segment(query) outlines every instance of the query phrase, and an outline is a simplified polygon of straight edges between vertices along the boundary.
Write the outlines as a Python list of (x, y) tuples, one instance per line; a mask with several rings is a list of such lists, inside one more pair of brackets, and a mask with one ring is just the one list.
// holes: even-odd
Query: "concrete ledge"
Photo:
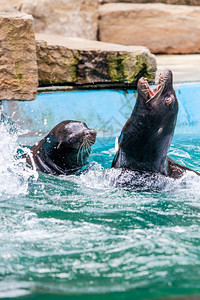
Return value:
[(186, 83), (195, 83), (200, 82), (200, 54), (193, 54), (191, 55), (156, 55), (157, 66), (157, 80), (160, 73), (161, 72), (166, 69), (171, 69), (173, 73), (174, 82), (175, 84)]
[(144, 47), (124, 46), (76, 38), (67, 38), (40, 34), (36, 34), (37, 46), (37, 58), (39, 79), (40, 85), (58, 84), (81, 85), (90, 84), (90, 85), (103, 83), (104, 84), (115, 84), (113, 83), (134, 86), (134, 88), (139, 77), (144, 76), (148, 78), (148, 80), (154, 80), (156, 69), (156, 61), (154, 55), (152, 55), (148, 49)]

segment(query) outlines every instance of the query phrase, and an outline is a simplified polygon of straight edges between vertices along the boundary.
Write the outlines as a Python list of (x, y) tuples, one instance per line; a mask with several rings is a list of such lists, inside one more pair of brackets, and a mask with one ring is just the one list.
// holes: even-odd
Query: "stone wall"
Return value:
[(199, 6), (200, 4), (200, 0), (99, 0), (100, 5), (101, 4), (110, 3), (163, 3), (167, 4), (182, 5), (195, 5)]
[[(68, 37), (77, 37), (106, 42), (128, 45), (133, 45), (146, 46), (154, 53), (182, 53), (186, 54), (191, 53), (200, 53), (198, 40), (199, 24), (199, 16), (200, 0), (6, 0), (0, 0), (0, 11), (15, 11), (19, 10), (30, 14), (34, 17), (35, 31), (38, 33), (63, 36)], [(158, 2), (167, 3), (161, 7)], [(181, 4), (185, 4), (183, 8)], [(133, 5), (131, 9), (129, 5)], [(111, 8), (108, 8), (109, 4)]]
[(140, 45), (148, 47), (152, 53), (200, 53), (200, 41), (199, 37), (200, 27), (200, 7), (194, 6), (181, 6), (161, 4), (131, 4), (113, 3), (100, 6), (99, 36), (100, 40), (106, 42), (117, 43), (125, 45)]
[(154, 57), (147, 48), (141, 47), (130, 47), (76, 38), (67, 38), (60, 36), (44, 35), (40, 34), (35, 37), (32, 16), (23, 13), (15, 12), (10, 13), (0, 13), (0, 100), (31, 100), (35, 98), (37, 93), (38, 79), (38, 74), (40, 84), (45, 85), (70, 85), (75, 86), (88, 85), (92, 86), (102, 84), (106, 85), (115, 83), (117, 87), (124, 86), (130, 86), (135, 87), (136, 83), (140, 76), (145, 76), (150, 80), (154, 80), (156, 69), (156, 61)]
[(20, 3), (21, 3), (21, 0), (0, 0), (0, 12), (12, 12), (16, 11), (14, 12), (18, 11)]
[(98, 4), (98, 0), (33, 0), (23, 0), (21, 3), (20, 10), (27, 13), (32, 15), (35, 20), (35, 29), (37, 33), (53, 34), (57, 34), (63, 36), (75, 37), (79, 37), (89, 39), (97, 39)]
[(0, 87), (0, 101), (5, 99), (10, 100), (31, 100), (36, 97), (38, 82), (38, 78), (36, 58), (36, 51), (35, 38), (33, 26), (33, 17), (22, 13), (16, 13), (0, 13)]
[[(150, 53), (200, 53), (200, 41), (199, 37), (200, 27), (200, 7), (194, 6), (188, 7), (184, 6), (160, 4), (136, 4), (111, 3), (100, 5), (99, 13), (99, 38), (106, 43), (77, 38), (69, 38), (62, 36), (59, 30), (59, 26), (55, 25), (58, 35), (39, 34), (35, 40), (33, 21), (32, 16), (20, 12), (6, 13), (0, 13), (0, 99), (9, 99), (30, 100), (35, 98), (37, 92), (38, 78), (41, 85), (95, 85), (130, 86), (135, 87), (139, 77), (144, 76), (151, 80), (155, 79), (156, 64), (155, 57)], [(53, 10), (53, 0), (33, 0), (30, 4), (29, 0), (24, 0), (22, 6), (18, 6), (18, 0), (13, 0), (10, 10), (16, 11), (17, 7), (26, 10), (28, 3), (39, 20), (43, 22), (52, 14), (62, 21), (62, 13), (67, 4), (71, 5), (66, 15), (76, 9), (71, 0), (59, 0), (59, 9)], [(97, 8), (97, 1), (89, 8), (91, 0), (76, 0), (81, 1), (77, 11), (91, 13), (90, 9)], [(78, 30), (87, 30), (86, 25), (77, 23)], [(54, 25), (52, 17), (50, 26)], [(94, 31), (96, 36), (97, 26)], [(95, 12), (95, 21), (97, 16)], [(150, 51), (145, 46), (149, 47)]]

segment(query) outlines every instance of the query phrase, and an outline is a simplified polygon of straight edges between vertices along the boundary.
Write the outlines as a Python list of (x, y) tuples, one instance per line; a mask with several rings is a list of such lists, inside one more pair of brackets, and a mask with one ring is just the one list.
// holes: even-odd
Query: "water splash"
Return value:
[(16, 125), (7, 117), (0, 111), (0, 196), (5, 195), (3, 194), (9, 195), (13, 195), (26, 194), (28, 190), (28, 181), (31, 176), (36, 176), (35, 172), (26, 166), (25, 159), (21, 158), (17, 158), (17, 153), (19, 150), (24, 151), (19, 145), (17, 141), (18, 137), (18, 129)]
[(167, 177), (161, 174), (155, 173), (156, 174), (143, 173), (136, 171), (124, 170), (112, 168), (110, 169), (104, 169), (101, 164), (93, 163), (92, 167), (89, 170), (89, 172), (81, 174), (79, 178), (71, 176), (72, 180), (83, 187), (99, 190), (111, 189), (123, 189), (138, 192), (146, 191), (151, 192), (170, 192), (179, 191), (187, 189), (198, 193), (199, 191), (200, 177), (193, 172), (188, 171), (179, 179), (175, 179)]

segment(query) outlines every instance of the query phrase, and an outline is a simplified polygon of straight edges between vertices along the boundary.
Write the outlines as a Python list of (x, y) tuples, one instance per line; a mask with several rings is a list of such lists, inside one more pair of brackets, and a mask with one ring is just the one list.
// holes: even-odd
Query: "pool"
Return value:
[[(0, 297), (4, 299), (11, 298), (36, 299), (157, 299), (183, 295), (200, 295), (200, 178), (190, 172), (178, 180), (166, 179), (163, 186), (163, 177), (158, 178), (157, 184), (150, 189), (136, 190), (115, 189), (110, 183), (111, 171), (109, 169), (115, 152), (114, 148), (115, 136), (118, 135), (134, 104), (136, 93), (132, 91), (75, 91), (67, 93), (40, 94), (35, 102), (2, 102), (3, 111), (19, 123), (18, 131), (12, 130), (13, 125), (5, 122), (0, 124), (0, 149), (1, 153), (0, 180)], [(87, 122), (88, 126), (97, 128), (98, 136), (90, 157), (91, 168), (89, 172), (80, 176), (66, 176), (55, 177), (36, 172), (28, 168), (23, 160), (16, 158), (21, 149), (39, 139), (53, 126), (64, 119), (78, 119)], [(200, 120), (199, 116), (200, 100), (200, 85), (193, 84), (176, 87), (179, 100), (179, 116), (175, 135), (169, 153), (172, 158), (200, 172)]]

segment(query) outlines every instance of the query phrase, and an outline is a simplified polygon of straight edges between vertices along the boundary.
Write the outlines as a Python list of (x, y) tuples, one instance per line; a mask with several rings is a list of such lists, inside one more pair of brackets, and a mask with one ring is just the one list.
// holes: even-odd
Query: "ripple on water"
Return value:
[[(44, 293), (93, 293), (122, 292), (134, 299), (151, 299), (157, 297), (199, 292), (200, 268), (200, 240), (199, 236), (200, 224), (200, 200), (199, 177), (192, 173), (188, 172), (179, 180), (166, 179), (161, 176), (154, 177), (153, 184), (149, 177), (145, 179), (148, 188), (124, 189), (115, 187), (111, 185), (119, 170), (106, 170), (103, 165), (95, 162), (96, 155), (99, 156), (98, 148), (92, 155), (94, 163), (89, 172), (78, 176), (55, 177), (39, 173), (38, 179), (32, 170), (27, 168), (23, 159), (15, 159), (18, 146), (17, 139), (17, 134), (9, 132), (9, 126), (0, 124), (0, 147), (2, 155), (0, 169), (0, 245), (0, 298), (22, 296), (40, 291)], [(180, 142), (176, 151), (176, 144), (173, 145), (173, 154), (178, 159), (187, 158), (191, 157), (190, 162), (194, 168), (200, 151), (198, 147), (199, 143), (194, 144), (191, 148)], [(112, 162), (112, 157), (108, 151), (108, 161)], [(111, 296), (105, 294), (105, 299)]]

